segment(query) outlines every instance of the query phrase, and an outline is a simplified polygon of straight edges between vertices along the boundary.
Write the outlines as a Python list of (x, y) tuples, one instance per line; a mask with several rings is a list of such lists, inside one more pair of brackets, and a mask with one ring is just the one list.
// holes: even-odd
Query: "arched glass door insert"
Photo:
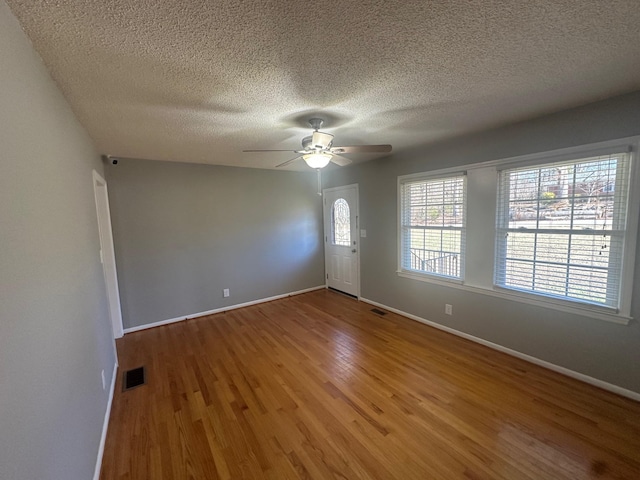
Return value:
[(350, 246), (351, 242), (350, 211), (348, 202), (343, 198), (339, 198), (333, 203), (332, 212), (332, 241), (334, 245)]

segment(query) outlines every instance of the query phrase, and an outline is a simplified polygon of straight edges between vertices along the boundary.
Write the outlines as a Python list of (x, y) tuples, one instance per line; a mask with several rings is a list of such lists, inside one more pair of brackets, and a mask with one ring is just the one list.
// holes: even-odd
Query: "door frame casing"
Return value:
[(328, 281), (328, 272), (329, 270), (327, 265), (328, 259), (327, 250), (329, 233), (326, 228), (331, 225), (326, 214), (330, 213), (327, 209), (331, 207), (326, 204), (326, 193), (349, 189), (352, 188), (355, 190), (356, 206), (355, 212), (356, 218), (355, 222), (356, 254), (357, 273), (356, 290), (356, 298), (360, 301), (361, 293), (361, 285), (360, 252), (361, 248), (360, 241), (361, 237), (360, 237), (359, 184), (352, 184), (328, 188), (322, 189), (323, 205), (323, 235), (325, 239), (324, 248), (325, 284), (325, 288), (329, 288)]
[[(115, 249), (112, 231), (110, 210), (109, 206), (107, 184), (105, 180), (97, 171), (93, 170), (93, 185), (100, 244), (100, 258), (106, 289), (107, 301), (114, 339), (121, 338), (124, 334), (115, 257)], [(100, 206), (100, 195), (104, 204), (104, 212)]]

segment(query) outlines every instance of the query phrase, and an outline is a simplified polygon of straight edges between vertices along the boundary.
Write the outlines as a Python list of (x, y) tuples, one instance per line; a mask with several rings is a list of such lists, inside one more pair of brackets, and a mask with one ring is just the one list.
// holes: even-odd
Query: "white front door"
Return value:
[(333, 188), (323, 190), (324, 204), (325, 259), (326, 282), (329, 287), (354, 296), (359, 297), (359, 267), (358, 208), (358, 185), (350, 185), (342, 187)]

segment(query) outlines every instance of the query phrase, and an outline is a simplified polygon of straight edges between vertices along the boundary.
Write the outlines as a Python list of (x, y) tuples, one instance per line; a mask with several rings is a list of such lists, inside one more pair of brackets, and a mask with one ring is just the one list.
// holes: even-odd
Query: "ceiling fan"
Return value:
[(323, 168), (332, 162), (340, 166), (344, 166), (353, 162), (349, 159), (340, 155), (342, 154), (359, 153), (388, 153), (392, 151), (392, 146), (387, 144), (381, 145), (333, 146), (333, 135), (319, 131), (325, 120), (318, 118), (311, 118), (308, 122), (314, 132), (310, 135), (302, 138), (302, 150), (243, 150), (243, 152), (293, 152), (299, 155), (276, 166), (276, 168), (285, 166), (302, 158), (309, 167), (317, 169)]

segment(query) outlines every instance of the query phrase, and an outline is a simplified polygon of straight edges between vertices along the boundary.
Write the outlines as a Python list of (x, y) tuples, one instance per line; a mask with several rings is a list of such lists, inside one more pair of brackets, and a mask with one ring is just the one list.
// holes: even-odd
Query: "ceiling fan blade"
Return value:
[(331, 162), (332, 162), (339, 166), (345, 166), (352, 163), (352, 160), (349, 159), (336, 154), (332, 154)]
[(330, 148), (331, 153), (343, 154), (344, 153), (388, 153), (392, 151), (392, 146), (388, 144), (382, 145), (366, 145), (344, 146), (338, 146)]
[(276, 165), (276, 168), (283, 167), (297, 160), (302, 158), (302, 156), (298, 156), (296, 157), (291, 159), (280, 164)]
[(294, 152), (294, 150), (290, 150), (291, 149), (287, 150), (242, 150), (242, 152)]

